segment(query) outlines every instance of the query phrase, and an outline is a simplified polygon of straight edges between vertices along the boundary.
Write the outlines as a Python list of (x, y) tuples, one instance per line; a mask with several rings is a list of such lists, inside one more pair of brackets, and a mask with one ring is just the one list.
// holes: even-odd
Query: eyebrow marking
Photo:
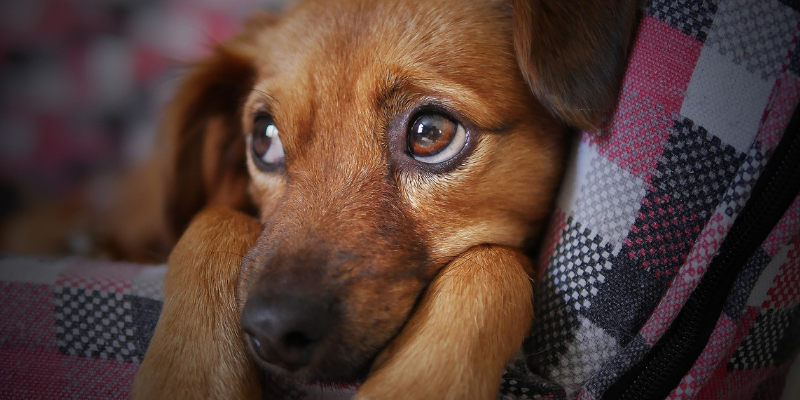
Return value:
[[(439, 82), (431, 82), (422, 87), (408, 75), (400, 75), (388, 70), (384, 79), (379, 83), (374, 95), (374, 100), (377, 110), (382, 113), (386, 121), (410, 108), (417, 101), (429, 97), (435, 103), (451, 109), (458, 115), (469, 120), (483, 132), (490, 134), (503, 135), (513, 130), (519, 122), (515, 120), (498, 120), (478, 113), (470, 118), (469, 108), (459, 107), (457, 102), (450, 100), (459, 96), (465, 98), (467, 103), (477, 104), (481, 103), (477, 95), (466, 87), (455, 85), (448, 86)], [(482, 124), (475, 120), (483, 120)], [(475, 108), (470, 111), (476, 112)]]
[(408, 107), (413, 100), (408, 90), (414, 86), (411, 81), (410, 77), (398, 75), (389, 71), (377, 90), (375, 94), (375, 103), (378, 109), (388, 113), (392, 111), (398, 112)]
[(267, 106), (268, 108), (270, 104), (280, 105), (280, 103), (277, 99), (268, 92), (257, 88), (258, 87), (252, 87), (251, 90), (253, 92), (258, 93), (260, 98), (258, 102)]

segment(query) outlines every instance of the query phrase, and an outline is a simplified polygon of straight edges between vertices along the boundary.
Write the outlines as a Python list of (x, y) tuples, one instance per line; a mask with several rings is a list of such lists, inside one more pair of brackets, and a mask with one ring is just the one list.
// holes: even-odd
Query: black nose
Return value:
[(272, 297), (254, 293), (248, 299), (242, 312), (241, 323), (257, 355), (266, 362), (283, 368), (289, 371), (294, 371), (309, 364), (329, 329), (333, 319), (330, 304), (326, 302), (284, 296)]

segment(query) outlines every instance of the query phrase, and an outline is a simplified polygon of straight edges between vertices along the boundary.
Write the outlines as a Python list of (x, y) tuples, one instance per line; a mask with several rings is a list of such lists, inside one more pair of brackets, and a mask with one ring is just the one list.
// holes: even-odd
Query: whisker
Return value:
[(251, 87), (251, 90), (260, 94), (266, 98), (272, 103), (278, 105), (281, 103), (274, 97), (269, 93), (263, 90), (259, 89), (255, 87)]
[(549, 350), (550, 350), (550, 345), (546, 345), (545, 348), (535, 352), (531, 353), (527, 353), (523, 352), (523, 354), (525, 357), (534, 356), (545, 353), (546, 352)]

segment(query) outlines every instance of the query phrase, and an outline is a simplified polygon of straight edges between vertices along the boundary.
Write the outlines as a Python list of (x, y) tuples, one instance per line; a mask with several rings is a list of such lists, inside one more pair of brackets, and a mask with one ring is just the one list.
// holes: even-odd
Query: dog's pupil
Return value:
[(419, 122), (416, 131), (419, 138), (420, 145), (427, 147), (433, 144), (442, 137), (441, 122), (441, 117), (437, 118), (436, 116), (423, 116), (418, 120)]
[(263, 134), (259, 134), (254, 137), (253, 144), (254, 152), (260, 157), (264, 156), (268, 150), (271, 142), (271, 139), (267, 136)]
[(445, 149), (452, 139), (455, 128), (455, 123), (444, 116), (439, 114), (426, 114), (418, 117), (414, 122), (410, 129), (409, 136), (409, 146), (412, 153), (421, 156), (428, 156), (436, 154)]
[(252, 139), (253, 152), (259, 157), (263, 157), (269, 149), (273, 138), (277, 133), (277, 129), (272, 121), (265, 119), (258, 120), (254, 123)]

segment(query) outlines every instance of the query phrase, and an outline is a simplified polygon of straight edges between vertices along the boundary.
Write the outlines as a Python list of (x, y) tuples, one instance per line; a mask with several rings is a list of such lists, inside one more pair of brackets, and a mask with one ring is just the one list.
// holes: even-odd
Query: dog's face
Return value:
[(403, 325), (422, 290), (442, 266), (467, 248), (487, 242), (517, 247), (546, 214), (559, 173), (564, 133), (533, 98), (514, 59), (510, 7), (490, 2), (325, 2), (296, 10), (258, 37), (257, 77), (244, 105), (243, 120), (252, 194), (266, 228), (244, 263), (244, 285), (248, 297), (257, 296), (272, 304), (292, 297), (292, 307), (307, 307), (324, 325), (319, 333), (296, 332), (298, 341), (314, 341), (315, 349), (302, 357), (282, 354), (281, 345), (260, 340), (264, 359), (309, 379), (353, 379), (364, 373), (375, 355)]
[[(201, 157), (217, 160), (200, 165), (202, 200), (245, 207), (243, 185), (266, 228), (243, 262), (239, 297), (247, 343), (257, 359), (266, 369), (308, 380), (344, 381), (362, 378), (380, 349), (400, 330), (425, 287), (448, 261), (472, 246), (487, 243), (519, 247), (544, 223), (561, 172), (566, 130), (533, 95), (515, 54), (512, 6), (506, 2), (485, 0), (387, 1), (318, 0), (305, 2), (277, 21), (269, 17), (254, 17), (244, 33), (224, 46), (184, 85), (190, 92), (178, 107), (177, 130), (196, 132), (178, 139), (179, 150), (199, 145)], [(177, 157), (180, 167), (197, 162), (197, 157)], [(249, 179), (243, 178), (238, 165), (246, 162)], [(211, 193), (210, 186), (227, 188)]]

